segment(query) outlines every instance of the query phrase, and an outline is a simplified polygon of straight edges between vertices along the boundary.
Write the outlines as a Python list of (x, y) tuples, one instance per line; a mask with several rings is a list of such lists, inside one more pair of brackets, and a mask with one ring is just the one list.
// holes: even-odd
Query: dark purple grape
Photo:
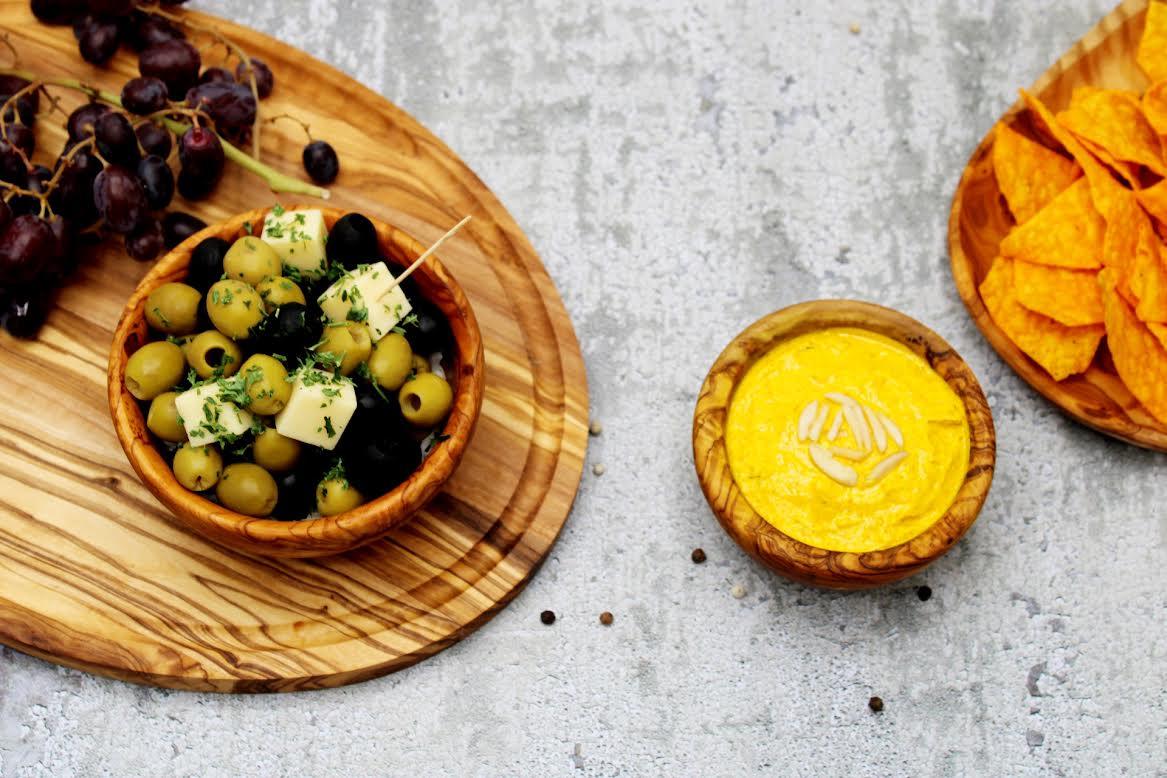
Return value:
[(34, 215), (17, 215), (0, 238), (0, 286), (19, 286), (35, 282), (41, 274), (42, 266), (50, 259), (55, 248), (55, 238), (48, 222)]
[(274, 87), (274, 76), (271, 70), (262, 60), (251, 58), (251, 70), (241, 62), (237, 65), (235, 75), (238, 82), (244, 85), (250, 90), (250, 71), (254, 70), (256, 83), (256, 91), (259, 98), (264, 99), (270, 95)]
[(107, 227), (112, 231), (122, 234), (129, 234), (146, 218), (148, 208), (145, 193), (141, 184), (135, 175), (123, 167), (111, 164), (97, 175), (93, 187), (93, 198), (99, 214), (104, 220)]
[(302, 155), (302, 161), (305, 169), (311, 178), (318, 184), (330, 184), (335, 180), (339, 172), (339, 160), (335, 151), (331, 145), (321, 140), (315, 140), (305, 146)]
[(126, 82), (121, 91), (121, 100), (123, 108), (131, 113), (139, 115), (147, 115), (161, 110), (168, 105), (168, 92), (167, 85), (160, 79), (152, 77), (137, 77)]
[(139, 60), (139, 68), (141, 76), (150, 76), (159, 78), (167, 85), (171, 99), (180, 100), (186, 95), (187, 91), (197, 83), (202, 59), (197, 49), (187, 41), (182, 39), (172, 39), (155, 44), (142, 51)]
[(179, 155), (181, 170), (178, 179), (178, 190), (187, 199), (197, 200), (207, 196), (215, 186), (222, 173), (225, 159), (222, 145), (214, 132), (200, 127), (192, 127), (185, 132), (179, 142)]
[(103, 167), (101, 162), (92, 154), (85, 151), (80, 151), (64, 164), (66, 165), (49, 199), (54, 212), (78, 224), (87, 225), (91, 224), (99, 217), (94, 202), (94, 180)]
[(22, 124), (17, 124), (7, 124), (3, 133), (2, 137), (14, 146), (22, 151), (26, 157), (31, 158), (35, 149), (35, 134), (30, 128)]
[(186, 283), (204, 293), (216, 282), (220, 279), (224, 272), (224, 257), (231, 244), (219, 237), (210, 237), (201, 241), (192, 252), (187, 275)]
[(21, 187), (26, 186), (28, 175), (28, 168), (26, 163), (17, 148), (7, 141), (0, 140), (0, 179)]
[(213, 120), (218, 131), (229, 136), (238, 137), (251, 129), (257, 115), (257, 104), (249, 89), (243, 85), (232, 82), (217, 81), (206, 83), (195, 87), (186, 94), (186, 104), (190, 107), (205, 111)]
[(159, 210), (166, 207), (170, 202), (174, 194), (175, 182), (173, 174), (169, 166), (163, 158), (150, 154), (139, 162), (137, 168), (137, 174), (144, 189), (148, 206), (152, 210)]
[(162, 226), (157, 218), (149, 217), (124, 240), (127, 253), (134, 259), (138, 261), (150, 261), (156, 258), (164, 247), (164, 238)]
[(135, 4), (135, 0), (86, 0), (90, 13), (119, 17), (128, 15), (134, 8)]
[(199, 84), (213, 83), (215, 82), (234, 83), (235, 79), (232, 73), (228, 70), (222, 67), (212, 67), (204, 69), (199, 79)]
[(178, 211), (166, 213), (162, 220), (164, 242), (167, 249), (172, 248), (206, 227), (206, 223), (200, 219), (190, 214)]
[[(30, 127), (35, 124), (37, 112), (39, 111), (39, 90), (34, 90), (23, 95), (15, 101), (15, 113), (11, 107), (5, 114), (5, 122), (11, 122), (16, 121), (18, 115), (19, 121)], [(6, 103), (12, 95), (29, 86), (30, 82), (22, 78), (11, 75), (0, 75), (0, 104)]]
[(31, 191), (42, 193), (47, 183), (53, 176), (53, 170), (41, 164), (35, 164), (29, 172), (29, 187)]
[(7, 203), (0, 199), (0, 235), (8, 227), (14, 217)]
[(52, 25), (71, 24), (86, 12), (85, 0), (31, 0), (31, 9), (35, 17), (43, 23)]
[(145, 122), (137, 127), (136, 132), (139, 143), (148, 154), (156, 155), (165, 159), (169, 157), (172, 147), (172, 137), (170, 131), (160, 125), (150, 122)]
[(98, 119), (93, 128), (97, 147), (102, 157), (111, 163), (128, 167), (134, 167), (140, 158), (136, 134), (132, 125), (125, 115), (117, 112), (109, 112)]
[(48, 223), (54, 237), (54, 246), (48, 263), (44, 271), (50, 279), (58, 282), (62, 281), (72, 273), (76, 266), (76, 256), (73, 251), (73, 230), (70, 222), (58, 215), (50, 218)]
[(92, 102), (80, 106), (71, 113), (67, 121), (67, 127), (69, 138), (74, 143), (81, 141), (93, 133), (94, 124), (99, 118), (110, 111), (109, 106), (102, 103)]
[(126, 39), (135, 50), (140, 51), (152, 46), (169, 40), (182, 39), (186, 37), (182, 30), (169, 21), (158, 16), (139, 12), (135, 12), (131, 17), (126, 27)]
[(116, 21), (94, 17), (89, 17), (87, 22), (82, 27), (79, 38), (79, 50), (83, 59), (95, 65), (103, 65), (111, 59), (118, 49), (120, 42), (120, 29)]
[(31, 338), (35, 336), (46, 319), (51, 308), (53, 296), (55, 291), (51, 286), (38, 286), (13, 291), (9, 297), (4, 317), (5, 326), (11, 335), (20, 338)]

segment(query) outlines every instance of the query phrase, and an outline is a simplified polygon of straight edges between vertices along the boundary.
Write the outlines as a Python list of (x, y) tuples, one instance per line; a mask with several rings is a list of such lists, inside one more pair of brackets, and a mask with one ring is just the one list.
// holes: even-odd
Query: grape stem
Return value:
[[(302, 194), (328, 200), (331, 194), (327, 189), (313, 185), (278, 171), (251, 156), (220, 137), (225, 156), (246, 170), (263, 179), (274, 193)], [(10, 75), (30, 81), (38, 81), (43, 84), (80, 91), (93, 99), (121, 108), (121, 101), (118, 95), (100, 89), (76, 79), (42, 77), (33, 72), (17, 68), (0, 68), (0, 75)], [(189, 129), (191, 125), (164, 117), (164, 122), (169, 130), (180, 137)]]

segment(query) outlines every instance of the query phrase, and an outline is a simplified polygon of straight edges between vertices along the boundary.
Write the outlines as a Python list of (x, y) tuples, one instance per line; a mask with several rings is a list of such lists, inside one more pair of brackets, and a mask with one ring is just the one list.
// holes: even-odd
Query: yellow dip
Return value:
[(726, 440), (731, 471), (745, 498), (765, 520), (789, 536), (815, 547), (836, 551), (863, 552), (887, 548), (912, 539), (934, 523), (950, 508), (969, 464), (969, 429), (964, 407), (958, 396), (924, 359), (892, 339), (862, 329), (834, 328), (798, 336), (777, 346), (754, 364), (734, 392), (728, 416)]

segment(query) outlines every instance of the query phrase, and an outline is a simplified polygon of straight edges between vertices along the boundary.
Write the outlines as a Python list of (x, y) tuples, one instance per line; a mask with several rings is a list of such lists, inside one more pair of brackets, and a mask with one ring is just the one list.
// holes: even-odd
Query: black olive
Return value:
[(217, 237), (211, 237), (201, 241), (192, 252), (186, 283), (204, 293), (216, 282), (220, 280), (224, 272), (223, 265), (223, 259), (230, 245), (227, 241)]
[(289, 303), (279, 307), (272, 315), (266, 317), (259, 325), (254, 335), (258, 350), (265, 353), (282, 356), (290, 360), (288, 367), (295, 367), (294, 360), (300, 353), (319, 342), (322, 332), (322, 325), (318, 316), (313, 314), (306, 306), (298, 303)]
[(348, 269), (354, 269), (360, 264), (366, 264), (378, 261), (381, 255), (375, 227), (367, 217), (357, 213), (350, 213), (338, 219), (329, 233), (326, 248), (327, 260), (332, 264), (339, 264)]
[(449, 351), (452, 338), (448, 322), (436, 306), (424, 299), (414, 298), (412, 302), (413, 310), (403, 323), (404, 334), (415, 354), (427, 355), (440, 351)]
[(352, 436), (353, 440), (348, 442), (344, 459), (346, 477), (360, 492), (371, 499), (388, 492), (408, 478), (420, 465), (422, 459), (420, 444), (403, 432), (387, 436), (361, 426), (354, 430), (350, 425), (344, 437)]

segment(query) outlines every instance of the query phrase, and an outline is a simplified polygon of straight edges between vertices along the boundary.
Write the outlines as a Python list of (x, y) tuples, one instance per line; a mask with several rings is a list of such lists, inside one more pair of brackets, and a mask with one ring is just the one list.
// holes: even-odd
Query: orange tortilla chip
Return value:
[(1147, 322), (1146, 325), (1148, 329), (1155, 337), (1159, 341), (1160, 345), (1167, 349), (1167, 324), (1165, 324), (1154, 322)]
[(1105, 149), (1085, 139), (1080, 139), (1083, 146), (1101, 162), (1113, 172), (1134, 188), (1140, 188), (1139, 171), (1139, 164), (1122, 161), (1117, 159)]
[(1025, 223), (1081, 175), (1081, 169), (1071, 160), (1004, 125), (999, 125), (995, 135), (992, 158), (998, 184), (1018, 224)]
[(1135, 256), (1129, 270), (1128, 279), (1130, 291), (1138, 302), (1135, 311), (1139, 318), (1144, 321), (1167, 322), (1167, 270), (1162, 257), (1165, 248), (1149, 225), (1140, 229), (1140, 236)]
[(1167, 223), (1167, 178), (1152, 186), (1135, 193), (1138, 203), (1152, 216), (1161, 223)]
[(1142, 323), (1116, 290), (1117, 280), (1113, 271), (1108, 269), (1100, 274), (1105, 310), (1105, 323), (1109, 347), (1118, 375), (1132, 393), (1159, 422), (1167, 423), (1167, 350), (1147, 326)]
[(1086, 371), (1092, 361), (1104, 332), (1102, 325), (1067, 327), (1048, 317), (1029, 311), (1018, 302), (1015, 291), (1013, 261), (999, 256), (980, 286), (982, 299), (993, 320), (1018, 347), (1057, 380)]
[(1167, 5), (1157, 2), (1150, 2), (1147, 11), (1144, 32), (1137, 51), (1136, 62), (1153, 83), (1167, 78)]
[(1000, 251), (1003, 256), (1039, 264), (1080, 269), (1097, 269), (1102, 266), (1101, 259), (1103, 254), (1106, 223), (1094, 207), (1087, 179), (1080, 179), (1059, 195), (1036, 215), (1009, 233), (1001, 243)]
[(1097, 272), (1058, 268), (1019, 261), (1013, 263), (1015, 290), (1018, 302), (1031, 311), (1041, 314), (1069, 327), (1083, 326), (1102, 323), (1104, 319), (1101, 293), (1097, 280)]
[(1142, 95), (1141, 104), (1144, 115), (1150, 124), (1160, 136), (1167, 135), (1167, 79), (1154, 84)]
[(1057, 115), (1057, 121), (1084, 141), (1096, 145), (1117, 161), (1140, 164), (1160, 175), (1167, 175), (1167, 166), (1164, 162), (1162, 145), (1157, 133), (1143, 114), (1137, 95), (1124, 91), (1079, 87), (1069, 108)]

